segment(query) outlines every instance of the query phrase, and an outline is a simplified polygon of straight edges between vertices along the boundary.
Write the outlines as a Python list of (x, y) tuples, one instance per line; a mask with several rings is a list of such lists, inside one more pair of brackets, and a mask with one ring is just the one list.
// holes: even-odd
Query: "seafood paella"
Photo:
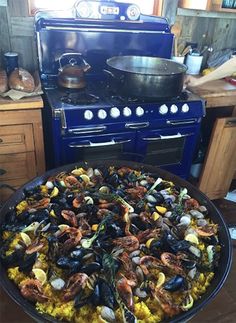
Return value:
[(142, 170), (130, 167), (100, 166), (99, 168), (85, 167), (74, 168), (66, 172), (62, 172), (50, 177), (43, 183), (32, 188), (24, 190), (24, 198), (6, 216), (1, 228), (0, 259), (7, 271), (7, 275), (17, 286), (22, 296), (36, 307), (38, 313), (47, 314), (56, 320), (66, 322), (145, 322), (160, 322), (192, 309), (196, 301), (206, 292), (217, 270), (221, 249), (218, 237), (218, 226), (210, 219), (207, 208), (189, 195), (186, 188)]

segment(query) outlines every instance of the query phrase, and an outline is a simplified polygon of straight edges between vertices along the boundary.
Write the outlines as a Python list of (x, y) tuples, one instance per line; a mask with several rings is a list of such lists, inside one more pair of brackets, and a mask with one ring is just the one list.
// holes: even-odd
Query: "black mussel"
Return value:
[(81, 267), (81, 262), (77, 260), (72, 259), (68, 257), (62, 257), (58, 259), (56, 263), (58, 267), (62, 268), (63, 269), (69, 269), (70, 271), (70, 273), (74, 273), (78, 271)]
[(60, 194), (56, 196), (52, 198), (51, 197), (51, 202), (54, 203), (55, 203), (64, 208), (65, 210), (65, 208), (69, 208), (71, 207), (67, 202), (67, 200), (65, 196), (63, 195), (65, 194)]
[(37, 252), (31, 254), (30, 255), (26, 255), (22, 258), (21, 259), (18, 264), (19, 268), (19, 271), (21, 271), (25, 273), (30, 273), (28, 272), (32, 271), (33, 265), (34, 265), (37, 258)]
[(135, 216), (137, 217), (132, 218), (132, 224), (133, 224), (140, 230), (144, 231), (151, 228), (151, 223), (146, 222), (142, 220), (139, 216)]
[(100, 290), (100, 294), (101, 304), (108, 307), (113, 309), (115, 304), (115, 297), (113, 292), (111, 288), (105, 280), (100, 279), (99, 284)]
[(177, 275), (175, 276), (166, 282), (163, 286), (164, 289), (172, 292), (176, 291), (183, 287), (185, 282), (184, 283), (184, 279), (181, 275)]
[(36, 186), (32, 188), (25, 188), (23, 191), (26, 198), (28, 197), (32, 197), (33, 195), (34, 199), (37, 199), (35, 198), (38, 194), (40, 197), (39, 199), (42, 199), (41, 191), (41, 187), (40, 186)]
[(49, 211), (46, 209), (39, 209), (35, 211), (36, 212), (31, 213), (30, 218), (30, 223), (35, 222), (39, 222), (39, 223), (43, 221), (47, 221), (49, 218)]
[(178, 240), (174, 238), (171, 234), (168, 234), (166, 240), (166, 241), (170, 248), (172, 252), (176, 253), (180, 251), (188, 251), (191, 244), (189, 241), (183, 240)]
[(70, 253), (70, 256), (71, 258), (79, 260), (83, 258), (83, 257), (86, 253), (87, 251), (83, 248), (79, 248), (74, 250)]
[(90, 298), (91, 303), (96, 306), (100, 305), (101, 304), (101, 300), (100, 287), (98, 281), (95, 286), (92, 294)]
[(113, 174), (107, 178), (108, 185), (109, 184), (110, 184), (115, 187), (117, 187), (119, 185), (120, 181), (118, 174), (115, 173)]
[(126, 192), (125, 191), (121, 189), (117, 189), (115, 192), (116, 195), (118, 195), (123, 198), (126, 196)]
[(80, 272), (87, 273), (85, 274), (90, 275), (94, 273), (95, 272), (96, 272), (100, 271), (101, 267), (101, 264), (96, 262), (92, 262), (92, 263), (87, 264), (83, 266), (80, 268)]
[(17, 215), (17, 220), (22, 221), (23, 221), (28, 224), (28, 220), (27, 222), (28, 219), (30, 223), (31, 221), (31, 216), (32, 214), (27, 211), (24, 211), (20, 213)]
[(48, 243), (48, 248), (49, 246), (48, 252), (48, 256), (49, 260), (55, 261), (54, 260), (58, 257), (59, 251), (59, 245), (57, 237), (56, 237), (52, 235), (51, 235), (47, 237)]
[(164, 203), (165, 200), (164, 199), (163, 195), (161, 193), (157, 192), (158, 193), (152, 193), (152, 194), (155, 198), (157, 202), (156, 201), (157, 205), (163, 204), (161, 203)]
[(18, 249), (20, 250), (15, 250), (14, 252), (7, 256), (3, 255), (2, 251), (0, 254), (0, 258), (5, 266), (7, 267), (11, 267), (18, 266), (20, 260), (23, 258), (24, 254), (23, 250), (22, 250)]
[(187, 259), (183, 259), (182, 261), (181, 259), (181, 263), (183, 266), (184, 267), (189, 270), (190, 270), (196, 267), (196, 262), (192, 260)]
[(56, 203), (52, 203), (51, 206), (50, 211), (53, 211), (57, 217), (60, 217), (61, 213), (61, 212), (64, 208), (64, 207)]
[(108, 223), (106, 230), (106, 232), (108, 232), (110, 236), (110, 237), (114, 238), (123, 236), (124, 234), (124, 230), (120, 227), (122, 226), (118, 224), (118, 225), (114, 222), (109, 224)]

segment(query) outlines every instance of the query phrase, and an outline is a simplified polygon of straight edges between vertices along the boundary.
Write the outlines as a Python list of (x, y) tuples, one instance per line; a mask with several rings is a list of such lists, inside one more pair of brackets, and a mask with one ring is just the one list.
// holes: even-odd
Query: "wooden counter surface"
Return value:
[(0, 111), (3, 110), (16, 110), (35, 109), (43, 108), (43, 101), (40, 95), (35, 97), (30, 97), (18, 100), (19, 101), (14, 101), (9, 98), (4, 98), (0, 97)]
[(215, 80), (217, 81), (212, 81), (204, 84), (204, 85), (197, 87), (191, 88), (191, 91), (196, 94), (203, 98), (207, 101), (206, 104), (206, 108), (222, 107), (231, 106), (236, 106), (236, 86), (229, 83), (224, 80)]

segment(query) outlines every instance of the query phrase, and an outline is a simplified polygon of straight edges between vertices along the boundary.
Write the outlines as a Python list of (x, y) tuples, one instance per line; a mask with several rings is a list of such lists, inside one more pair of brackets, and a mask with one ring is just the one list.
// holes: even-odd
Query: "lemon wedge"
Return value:
[(20, 232), (21, 239), (22, 239), (26, 246), (29, 246), (31, 243), (31, 239), (28, 234), (24, 233), (25, 232)]
[(59, 231), (63, 231), (69, 228), (70, 228), (70, 226), (65, 224), (62, 224), (57, 227), (61, 230)]
[(90, 182), (90, 178), (85, 174), (82, 174), (81, 176), (80, 174), (80, 178), (87, 184)]
[(36, 269), (32, 269), (32, 271), (34, 274), (36, 279), (40, 281), (42, 285), (47, 281), (47, 276), (44, 270), (43, 270), (39, 268), (34, 268)]
[(185, 240), (195, 244), (199, 244), (199, 241), (196, 235), (192, 234), (187, 234), (185, 238)]
[(59, 189), (56, 187), (54, 187), (50, 195), (50, 198), (56, 197), (58, 194), (59, 193)]
[(157, 289), (161, 287), (164, 283), (166, 278), (165, 279), (165, 274), (162, 272), (160, 272), (158, 276), (158, 280), (155, 288), (157, 288)]
[(165, 207), (160, 206), (156, 206), (156, 208), (157, 212), (163, 215), (164, 214), (168, 211), (167, 210)]
[(150, 238), (146, 243), (146, 247), (149, 248), (150, 248), (151, 244), (154, 240), (154, 238)]
[(82, 168), (77, 168), (73, 170), (72, 169), (71, 173), (76, 176), (80, 176), (81, 174), (85, 174), (86, 172), (87, 171)]

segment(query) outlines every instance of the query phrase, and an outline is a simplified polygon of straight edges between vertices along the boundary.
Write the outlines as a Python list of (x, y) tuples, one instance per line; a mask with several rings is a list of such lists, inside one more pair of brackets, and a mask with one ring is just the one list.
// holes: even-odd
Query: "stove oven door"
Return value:
[(125, 160), (135, 160), (135, 132), (126, 132), (128, 133), (116, 134), (112, 134), (91, 136), (87, 136), (89, 135), (66, 138), (64, 138), (62, 144), (63, 146), (61, 150), (61, 164), (65, 164), (80, 161), (103, 160), (118, 160), (116, 159)]
[(146, 130), (138, 131), (137, 136), (137, 145), (136, 147), (137, 151), (141, 152), (139, 159), (139, 161), (145, 163), (159, 166), (171, 172), (184, 178), (187, 178), (189, 175), (191, 165), (197, 139), (199, 131), (199, 124), (192, 126), (187, 126), (179, 128), (162, 129), (152, 130)]

